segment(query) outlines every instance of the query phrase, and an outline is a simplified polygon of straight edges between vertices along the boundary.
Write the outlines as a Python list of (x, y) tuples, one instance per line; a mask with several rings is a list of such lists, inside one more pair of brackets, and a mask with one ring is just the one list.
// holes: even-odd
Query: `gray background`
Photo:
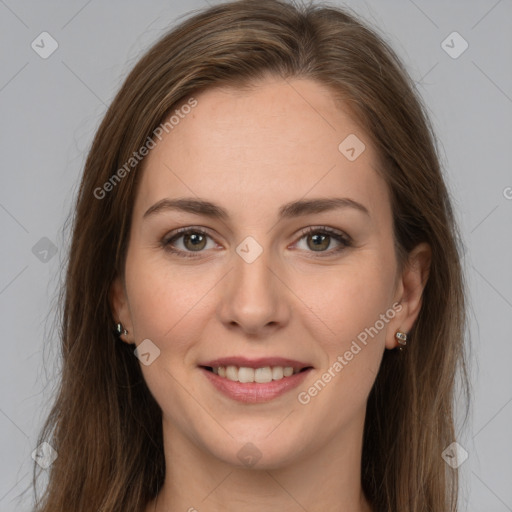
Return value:
[[(51, 329), (60, 270), (68, 244), (62, 230), (77, 189), (79, 178), (92, 137), (115, 92), (138, 57), (184, 13), (216, 2), (196, 1), (105, 2), (80, 0), (65, 2), (0, 0), (0, 68), (1, 148), (0, 226), (2, 235), (0, 281), (0, 301), (3, 336), (0, 411), (0, 511), (30, 510), (31, 494), (16, 498), (30, 482), (36, 438), (58, 378), (58, 335)], [(461, 467), (461, 510), (489, 512), (512, 511), (512, 381), (511, 362), (512, 270), (511, 259), (512, 179), (510, 150), (512, 129), (512, 0), (434, 2), (405, 0), (384, 1), (332, 2), (350, 6), (378, 29), (401, 55), (427, 104), (441, 144), (442, 159), (464, 238), (471, 307), (473, 408), (467, 428), (461, 431), (458, 440), (470, 456)], [(49, 32), (60, 46), (48, 59), (42, 59), (30, 46), (43, 30)], [(470, 44), (458, 58), (450, 57), (440, 44), (455, 30)], [(460, 42), (453, 42), (454, 50), (461, 49)]]

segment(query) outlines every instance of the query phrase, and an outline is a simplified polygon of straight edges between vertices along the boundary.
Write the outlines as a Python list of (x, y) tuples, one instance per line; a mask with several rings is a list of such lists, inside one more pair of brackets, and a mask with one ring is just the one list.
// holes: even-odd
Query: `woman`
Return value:
[(112, 511), (320, 510), (442, 512), (457, 510), (457, 470), (446, 464), (441, 454), (455, 440), (453, 398), (456, 370), (466, 379), (463, 344), (465, 320), (463, 283), (455, 225), (428, 118), (408, 76), (393, 51), (366, 26), (343, 10), (317, 5), (299, 8), (282, 1), (229, 2), (195, 14), (155, 44), (133, 69), (106, 114), (88, 156), (77, 200), (62, 314), (63, 376), (56, 402), (40, 436), (59, 454), (50, 467), (49, 485), (36, 511)]

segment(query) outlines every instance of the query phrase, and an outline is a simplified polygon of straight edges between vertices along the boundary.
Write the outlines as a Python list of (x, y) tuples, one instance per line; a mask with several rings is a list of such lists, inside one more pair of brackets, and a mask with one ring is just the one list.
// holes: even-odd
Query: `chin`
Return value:
[(239, 468), (258, 470), (272, 470), (285, 467), (298, 461), (306, 445), (304, 437), (299, 435), (294, 436), (288, 431), (283, 431), (282, 435), (255, 434), (254, 436), (247, 435), (247, 430), (245, 436), (235, 436), (228, 441), (225, 439), (221, 442), (211, 440), (206, 442), (204, 448), (210, 452), (213, 457), (229, 465)]

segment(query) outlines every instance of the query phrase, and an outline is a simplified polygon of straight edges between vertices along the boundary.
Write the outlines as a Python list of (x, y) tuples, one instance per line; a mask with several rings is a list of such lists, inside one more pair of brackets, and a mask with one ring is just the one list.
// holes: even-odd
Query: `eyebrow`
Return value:
[[(339, 209), (351, 208), (370, 216), (368, 209), (360, 203), (348, 198), (318, 198), (316, 199), (300, 200), (287, 203), (280, 207), (278, 214), (280, 219), (286, 219), (311, 214), (324, 212)], [(195, 198), (178, 198), (174, 199), (164, 198), (153, 205), (144, 213), (143, 218), (144, 219), (161, 212), (170, 211), (180, 211), (208, 217), (213, 219), (228, 220), (230, 216), (226, 209), (209, 201)]]

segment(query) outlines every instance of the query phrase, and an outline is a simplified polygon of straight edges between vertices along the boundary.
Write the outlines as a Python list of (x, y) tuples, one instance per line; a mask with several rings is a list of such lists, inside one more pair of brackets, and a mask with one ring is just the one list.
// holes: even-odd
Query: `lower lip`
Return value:
[(269, 401), (300, 385), (309, 373), (311, 368), (281, 379), (265, 383), (243, 383), (230, 380), (224, 377), (221, 377), (211, 371), (201, 368), (204, 374), (217, 389), (230, 398), (245, 403), (260, 403)]

